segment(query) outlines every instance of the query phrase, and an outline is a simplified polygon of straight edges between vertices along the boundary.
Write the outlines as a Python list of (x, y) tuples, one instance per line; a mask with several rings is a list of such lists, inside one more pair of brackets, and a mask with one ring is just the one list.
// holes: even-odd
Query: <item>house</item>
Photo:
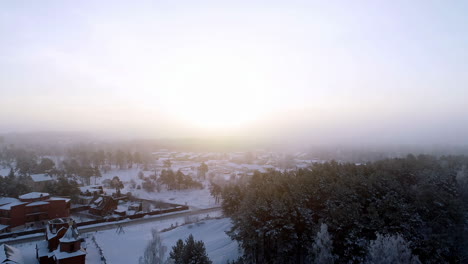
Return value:
[(20, 250), (6, 244), (2, 244), (1, 246), (0, 244), (0, 263), (5, 264), (23, 264), (23, 258)]
[(101, 185), (88, 185), (90, 186), (86, 186), (80, 187), (80, 194), (78, 198), (78, 203), (82, 205), (89, 205), (94, 199), (100, 195), (104, 194), (103, 186)]
[(32, 174), (30, 176), (32, 180), (30, 187), (31, 187), (33, 191), (40, 192), (45, 191), (45, 186), (46, 188), (47, 183), (54, 181), (54, 179), (50, 176), (46, 174)]
[(100, 216), (105, 216), (105, 215), (113, 213), (117, 208), (119, 199), (109, 195), (102, 195), (90, 204), (89, 213)]
[(85, 262), (86, 254), (85, 241), (80, 235), (74, 222), (69, 218), (58, 218), (48, 222), (46, 229), (46, 240), (36, 244), (36, 257), (40, 264), (84, 264)]
[(101, 185), (88, 185), (90, 186), (86, 186), (80, 187), (80, 194), (83, 195), (91, 196), (104, 194), (103, 186)]
[(0, 227), (7, 232), (11, 231), (13, 228), (30, 227), (37, 225), (43, 225), (48, 220), (63, 217), (68, 217), (70, 214), (70, 198), (52, 197), (47, 193), (36, 192), (32, 192), (19, 196), (19, 199), (4, 197), (0, 198)]

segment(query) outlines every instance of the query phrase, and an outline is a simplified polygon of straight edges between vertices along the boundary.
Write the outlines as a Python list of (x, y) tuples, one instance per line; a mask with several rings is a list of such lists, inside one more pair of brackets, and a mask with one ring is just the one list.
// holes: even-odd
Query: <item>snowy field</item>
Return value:
[(210, 195), (209, 187), (205, 187), (204, 189), (198, 189), (182, 190), (178, 191), (172, 190), (171, 191), (167, 190), (162, 191), (159, 193), (157, 192), (149, 193), (143, 190), (133, 190), (132, 193), (137, 197), (144, 199), (153, 200), (157, 200), (170, 203), (174, 203), (183, 205), (187, 205), (195, 209), (202, 209), (215, 207), (220, 205), (215, 203), (215, 199)]
[[(167, 190), (162, 188), (161, 192), (148, 192), (142, 189), (134, 189), (130, 187), (130, 181), (134, 180), (138, 186), (142, 184), (142, 180), (138, 178), (138, 174), (142, 169), (133, 168), (126, 170), (112, 170), (102, 174), (102, 177), (97, 179), (96, 182), (99, 183), (106, 179), (112, 179), (114, 176), (118, 176), (125, 186), (121, 191), (123, 193), (131, 192), (136, 197), (144, 199), (161, 201), (169, 203), (174, 203), (183, 205), (187, 205), (195, 209), (199, 208), (201, 209), (215, 207), (220, 205), (215, 203), (215, 199), (210, 194), (208, 181), (203, 182), (204, 186), (204, 189), (175, 190)], [(142, 171), (146, 177), (155, 173), (153, 171)], [(110, 194), (116, 191), (113, 189), (105, 189), (105, 192)], [(198, 163), (193, 164), (197, 165)]]
[[(225, 233), (231, 226), (230, 219), (224, 218), (222, 219), (208, 220), (193, 224), (184, 225), (169, 231), (161, 233), (163, 243), (168, 249), (167, 255), (178, 239), (186, 239), (191, 233), (196, 240), (203, 240), (207, 250), (207, 254), (214, 263), (225, 263), (229, 260), (234, 260), (239, 256), (237, 243), (229, 238)], [(151, 228), (161, 229), (170, 227), (170, 221), (156, 223), (144, 224), (136, 226), (124, 227), (124, 234), (119, 234), (114, 230), (99, 231), (95, 234), (96, 240), (103, 250), (105, 256), (108, 263), (120, 264), (133, 263), (138, 263), (138, 258), (143, 255), (144, 249), (151, 237)]]

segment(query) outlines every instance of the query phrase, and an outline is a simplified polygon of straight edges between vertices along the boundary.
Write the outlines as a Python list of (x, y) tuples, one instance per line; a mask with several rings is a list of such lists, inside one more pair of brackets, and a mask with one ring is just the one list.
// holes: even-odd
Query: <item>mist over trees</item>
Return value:
[[(373, 253), (386, 246), (399, 254), (393, 259), (409, 259), (409, 263), (417, 263), (417, 259), (424, 263), (457, 263), (468, 256), (466, 244), (467, 232), (465, 220), (468, 202), (467, 197), (468, 158), (463, 156), (444, 156), (439, 158), (424, 155), (416, 156), (410, 155), (405, 158), (389, 159), (361, 165), (332, 162), (317, 164), (310, 168), (281, 172), (255, 173), (248, 183), (226, 186), (222, 192), (224, 213), (232, 218), (233, 226), (229, 233), (232, 238), (238, 241), (243, 251), (243, 259), (248, 263), (308, 263), (311, 258), (313, 264), (317, 258), (334, 259), (334, 263), (362, 263), (377, 256)], [(327, 226), (325, 233), (323, 223)]]
[(203, 188), (203, 185), (199, 182), (194, 180), (188, 175), (186, 175), (179, 170), (175, 173), (173, 172), (175, 171), (168, 169), (167, 171), (166, 169), (161, 171), (161, 175), (158, 179), (158, 183), (166, 185), (169, 190), (178, 190), (194, 188)]

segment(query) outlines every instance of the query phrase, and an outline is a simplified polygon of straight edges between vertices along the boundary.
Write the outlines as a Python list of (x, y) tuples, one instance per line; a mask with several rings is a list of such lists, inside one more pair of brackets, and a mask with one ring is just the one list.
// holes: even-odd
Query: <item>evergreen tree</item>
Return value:
[(10, 171), (7, 177), (11, 179), (14, 179), (15, 178), (15, 174), (13, 168), (10, 168)]
[(399, 235), (392, 235), (394, 236), (377, 234), (376, 240), (370, 242), (368, 249), (368, 255), (366, 261), (367, 264), (372, 264), (376, 263), (383, 264), (392, 264), (396, 263), (403, 264), (420, 264), (419, 258), (413, 255), (408, 242), (403, 238)]
[(198, 169), (198, 178), (201, 179), (205, 180), (206, 178), (206, 174), (208, 171), (208, 167), (203, 161)]
[(184, 250), (185, 246), (183, 240), (179, 239), (176, 243), (176, 245), (172, 247), (172, 251), (170, 253), (170, 258), (174, 260), (174, 264), (182, 264), (183, 262), (183, 258)]
[(207, 256), (205, 247), (203, 241), (195, 241), (191, 233), (188, 238), (185, 240), (185, 244), (180, 238), (172, 249), (170, 254), (170, 258), (174, 261), (174, 264), (212, 264), (211, 260)]
[(318, 231), (313, 244), (311, 252), (312, 262), (318, 264), (333, 264), (336, 258), (332, 252), (333, 247), (332, 242), (330, 235), (328, 231), (328, 226), (324, 223), (320, 226), (320, 230)]
[(126, 157), (125, 153), (121, 150), (120, 149), (116, 152), (115, 157), (116, 165), (120, 166), (119, 167), (119, 169), (124, 169), (125, 167), (126, 161)]
[(55, 166), (55, 164), (51, 159), (47, 158), (42, 158), (41, 161), (37, 167), (37, 173), (46, 173), (52, 170)]

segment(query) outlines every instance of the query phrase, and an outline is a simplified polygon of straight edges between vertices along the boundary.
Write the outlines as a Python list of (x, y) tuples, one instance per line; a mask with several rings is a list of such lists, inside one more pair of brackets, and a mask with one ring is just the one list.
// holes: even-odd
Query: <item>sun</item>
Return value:
[(181, 122), (203, 130), (214, 131), (236, 129), (254, 122), (268, 110), (266, 97), (267, 91), (266, 77), (259, 73), (254, 66), (238, 57), (224, 54), (223, 56), (208, 56), (187, 58), (181, 59), (179, 64), (172, 67), (164, 77), (163, 89), (156, 91), (160, 95), (162, 90), (166, 99), (165, 108)]

